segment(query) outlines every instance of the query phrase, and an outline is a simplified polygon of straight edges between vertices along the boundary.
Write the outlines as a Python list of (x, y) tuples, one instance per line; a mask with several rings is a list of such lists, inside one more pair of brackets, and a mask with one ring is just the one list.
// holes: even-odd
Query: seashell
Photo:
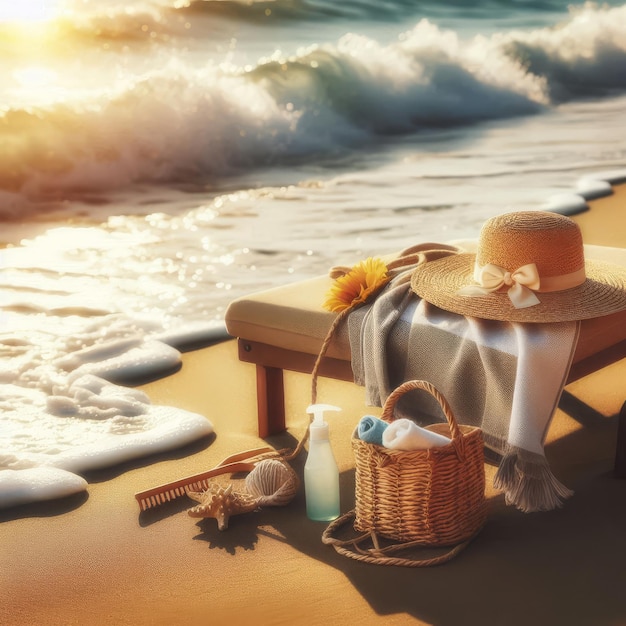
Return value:
[(228, 528), (229, 518), (233, 515), (250, 512), (259, 508), (258, 499), (249, 494), (232, 491), (232, 483), (225, 488), (216, 483), (211, 483), (206, 491), (202, 492), (187, 491), (187, 495), (201, 504), (188, 510), (189, 516), (197, 518), (216, 518), (219, 530), (224, 530)]
[(284, 506), (293, 500), (299, 487), (299, 480), (294, 470), (287, 464), (276, 459), (266, 459), (258, 463), (245, 479), (245, 485), (248, 492), (257, 499), (259, 506)]
[(282, 506), (288, 504), (295, 496), (300, 483), (294, 470), (287, 464), (275, 459), (267, 459), (259, 462), (245, 479), (246, 492), (238, 492), (233, 490), (232, 483), (225, 488), (214, 482), (210, 482), (206, 491), (200, 492), (187, 490), (186, 494), (200, 504), (188, 510), (189, 516), (196, 518), (216, 518), (219, 530), (224, 530), (228, 528), (229, 518), (234, 515), (251, 512), (263, 506)]

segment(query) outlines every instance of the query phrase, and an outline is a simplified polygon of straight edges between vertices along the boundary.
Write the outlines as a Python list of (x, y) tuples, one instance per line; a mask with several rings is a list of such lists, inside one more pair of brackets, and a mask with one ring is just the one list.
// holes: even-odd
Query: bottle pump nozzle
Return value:
[(311, 439), (322, 438), (328, 438), (328, 425), (324, 418), (324, 411), (341, 411), (340, 407), (327, 404), (312, 404), (307, 407), (306, 412), (313, 415), (313, 420), (310, 426), (310, 433)]

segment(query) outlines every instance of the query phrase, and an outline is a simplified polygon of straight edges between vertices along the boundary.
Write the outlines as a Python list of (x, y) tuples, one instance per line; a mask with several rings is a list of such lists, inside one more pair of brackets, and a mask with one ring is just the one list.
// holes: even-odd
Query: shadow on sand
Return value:
[[(310, 557), (322, 561), (343, 572), (353, 586), (380, 616), (390, 616), (405, 613), (427, 623), (442, 626), (474, 625), (539, 626), (606, 626), (626, 622), (626, 604), (622, 599), (626, 581), (624, 558), (626, 549), (626, 482), (615, 479), (611, 473), (616, 431), (616, 419), (594, 415), (590, 425), (547, 446), (546, 452), (554, 474), (576, 493), (562, 508), (548, 512), (525, 514), (505, 504), (502, 494), (489, 499), (489, 517), (486, 526), (468, 548), (453, 560), (437, 567), (421, 568), (389, 567), (358, 562), (340, 555), (331, 547), (321, 545), (321, 535), (327, 524), (312, 522), (306, 518), (303, 492), (285, 509), (267, 509), (233, 518), (227, 531), (219, 531), (214, 519), (198, 521), (199, 534), (193, 539), (206, 542), (209, 548), (235, 555), (242, 550), (254, 550), (261, 536), (286, 543)], [(354, 501), (354, 470), (341, 475), (342, 510), (350, 509)], [(301, 474), (303, 460), (297, 458), (293, 468)], [(585, 408), (570, 399), (570, 407)]]

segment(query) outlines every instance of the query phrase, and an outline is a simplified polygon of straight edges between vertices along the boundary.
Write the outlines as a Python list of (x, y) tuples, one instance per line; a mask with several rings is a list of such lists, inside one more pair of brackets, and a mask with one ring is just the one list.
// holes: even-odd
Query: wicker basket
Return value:
[(431, 546), (449, 546), (468, 540), (480, 530), (486, 519), (484, 453), (482, 431), (476, 427), (458, 425), (446, 400), (433, 385), (425, 381), (415, 380), (404, 383), (391, 393), (383, 408), (382, 419), (389, 422), (394, 420), (394, 408), (401, 396), (411, 390), (420, 389), (427, 391), (439, 402), (448, 423), (429, 425), (428, 429), (450, 437), (451, 444), (423, 450), (403, 451), (389, 449), (362, 441), (355, 435), (352, 440), (356, 466), (356, 503), (354, 529), (360, 531), (373, 531), (383, 537), (400, 541), (418, 541)]

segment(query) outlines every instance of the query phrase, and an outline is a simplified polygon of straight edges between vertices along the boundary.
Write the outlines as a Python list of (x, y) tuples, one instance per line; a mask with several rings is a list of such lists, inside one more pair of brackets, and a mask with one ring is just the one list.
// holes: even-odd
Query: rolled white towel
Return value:
[(418, 426), (416, 423), (409, 419), (401, 418), (390, 423), (388, 427), (384, 430), (382, 437), (383, 446), (390, 449), (403, 450), (407, 451), (409, 450), (424, 449), (446, 445), (450, 443), (451, 439), (447, 437)]

